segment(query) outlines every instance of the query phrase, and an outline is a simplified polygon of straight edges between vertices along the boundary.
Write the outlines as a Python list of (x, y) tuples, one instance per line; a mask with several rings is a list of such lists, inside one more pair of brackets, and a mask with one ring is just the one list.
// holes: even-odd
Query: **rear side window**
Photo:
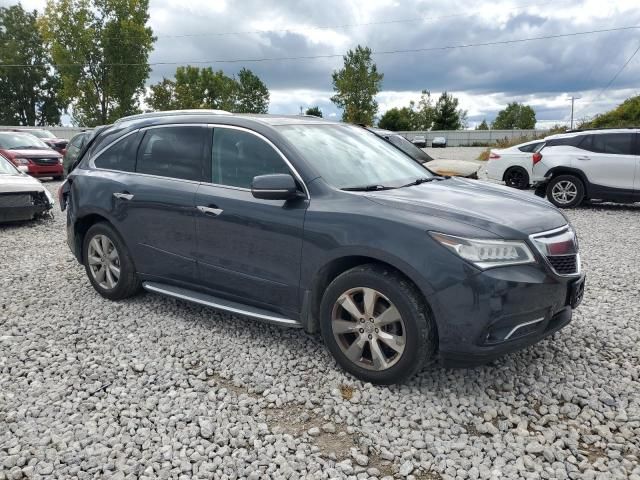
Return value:
[(582, 148), (581, 143), (589, 136), (585, 135), (577, 135), (577, 136), (557, 138), (553, 139), (550, 139), (546, 141), (545, 147), (562, 146), (571, 146), (575, 147)]
[(243, 188), (250, 188), (254, 177), (267, 174), (291, 173), (284, 161), (276, 151), (262, 139), (246, 131), (226, 128), (214, 128), (212, 155), (212, 180), (214, 184), (231, 186)]
[(203, 159), (207, 129), (199, 126), (174, 126), (170, 127), (153, 128), (146, 131), (138, 152), (136, 172), (140, 173), (186, 180), (200, 181), (202, 177)]
[(588, 136), (580, 146), (582, 149), (597, 153), (627, 155), (633, 155), (633, 143), (634, 135), (631, 133), (605, 133), (603, 134), (593, 134)]
[(520, 151), (525, 152), (532, 152), (536, 151), (537, 148), (541, 146), (543, 142), (536, 142), (538, 143), (534, 143), (527, 145), (522, 146), (518, 148)]
[(135, 168), (136, 156), (136, 149), (138, 145), (139, 137), (139, 133), (135, 133), (120, 139), (114, 144), (109, 147), (97, 157), (94, 163), (97, 168), (129, 172), (133, 172)]

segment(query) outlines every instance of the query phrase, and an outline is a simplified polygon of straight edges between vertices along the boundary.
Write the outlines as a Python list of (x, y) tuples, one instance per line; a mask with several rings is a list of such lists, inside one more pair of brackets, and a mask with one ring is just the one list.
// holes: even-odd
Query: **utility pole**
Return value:
[(300, 105), (300, 114), (302, 117), (303, 113), (303, 107), (304, 106)]
[(570, 129), (573, 130), (574, 122), (574, 102), (576, 99), (580, 99), (582, 97), (579, 97), (571, 96), (571, 118)]

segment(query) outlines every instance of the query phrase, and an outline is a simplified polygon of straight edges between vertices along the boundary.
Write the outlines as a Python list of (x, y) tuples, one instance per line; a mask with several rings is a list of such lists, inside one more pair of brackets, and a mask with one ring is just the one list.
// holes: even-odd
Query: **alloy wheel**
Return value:
[(406, 340), (406, 331), (404, 322), (397, 308), (386, 296), (374, 289), (365, 287), (357, 287), (344, 292), (336, 301), (333, 308), (331, 322), (332, 332), (340, 349), (349, 360), (361, 368), (378, 371), (386, 370), (396, 364), (401, 358), (405, 348)]
[(87, 256), (90, 271), (97, 284), (103, 289), (110, 290), (117, 286), (120, 276), (120, 258), (117, 250), (113, 242), (105, 235), (100, 234), (94, 236), (89, 243), (88, 248)]
[(575, 200), (578, 194), (578, 189), (576, 185), (572, 182), (568, 180), (563, 180), (556, 183), (553, 187), (551, 193), (552, 196), (557, 203), (565, 205), (570, 203)]

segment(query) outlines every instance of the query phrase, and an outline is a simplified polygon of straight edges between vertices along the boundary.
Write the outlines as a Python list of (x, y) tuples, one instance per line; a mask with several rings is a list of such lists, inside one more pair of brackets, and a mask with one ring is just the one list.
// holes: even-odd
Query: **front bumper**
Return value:
[(524, 265), (487, 270), (471, 276), (464, 282), (458, 283), (435, 294), (431, 300), (432, 309), (437, 324), (439, 340), (439, 359), (443, 365), (450, 367), (480, 365), (501, 356), (527, 347), (558, 331), (571, 322), (573, 309), (577, 307), (583, 298), (585, 276), (559, 277), (536, 265)]
[(59, 163), (54, 165), (38, 165), (32, 164), (28, 165), (28, 174), (35, 177), (56, 177), (63, 176), (64, 172), (64, 168), (62, 164)]

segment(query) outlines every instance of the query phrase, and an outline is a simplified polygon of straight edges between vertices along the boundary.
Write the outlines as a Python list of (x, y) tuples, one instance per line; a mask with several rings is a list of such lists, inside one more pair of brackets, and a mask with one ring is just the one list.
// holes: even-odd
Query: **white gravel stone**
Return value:
[[(475, 479), (640, 479), (640, 321), (640, 249), (634, 248), (640, 235), (639, 206), (600, 205), (565, 211), (579, 234), (584, 269), (588, 275), (585, 299), (569, 326), (538, 344), (470, 371), (428, 367), (404, 386), (380, 387), (360, 382), (339, 370), (317, 336), (271, 326), (151, 294), (142, 294), (126, 301), (111, 302), (97, 295), (66, 247), (64, 214), (56, 211), (56, 219), (0, 227), (0, 478), (42, 478), (50, 474), (62, 478), (310, 478), (410, 478)], [(59, 182), (45, 183), (54, 194)], [(352, 394), (350, 399), (342, 397), (345, 385)]]

